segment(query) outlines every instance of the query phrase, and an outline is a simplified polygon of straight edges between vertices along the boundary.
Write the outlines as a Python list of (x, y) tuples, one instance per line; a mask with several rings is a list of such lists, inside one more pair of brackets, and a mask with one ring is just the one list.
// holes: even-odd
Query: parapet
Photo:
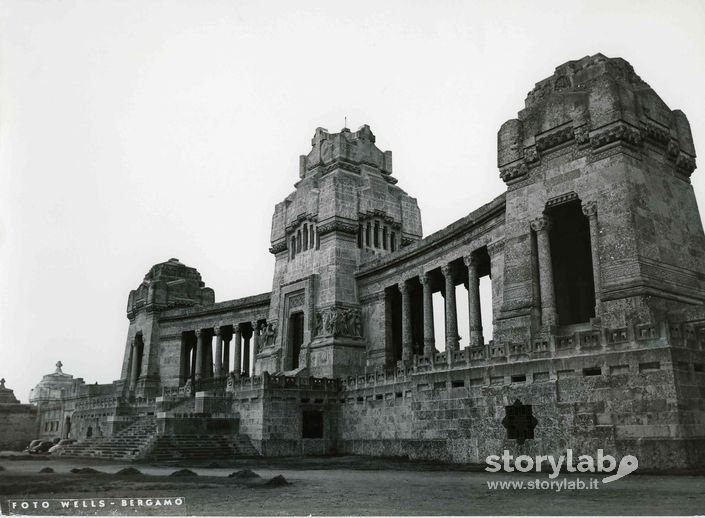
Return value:
[(678, 173), (687, 179), (695, 168), (695, 152), (689, 122), (681, 110), (671, 110), (650, 87), (635, 72), (632, 66), (622, 58), (608, 58), (600, 53), (558, 66), (553, 75), (537, 83), (525, 100), (525, 108), (518, 114), (518, 118), (507, 121), (498, 132), (498, 166), (503, 180), (508, 183), (518, 181), (528, 173), (528, 169), (541, 161), (542, 155), (557, 147), (570, 143), (595, 150), (616, 142), (640, 149), (646, 141), (660, 149), (675, 166)]
[(392, 151), (382, 151), (375, 144), (376, 139), (368, 125), (363, 125), (355, 132), (351, 132), (348, 128), (344, 128), (338, 133), (330, 133), (324, 128), (317, 128), (312, 139), (312, 150), (306, 155), (300, 156), (300, 177), (302, 178), (314, 172), (320, 171), (324, 173), (337, 167), (359, 172), (360, 165), (368, 165), (379, 170), (389, 183), (396, 183), (396, 179), (392, 178)]

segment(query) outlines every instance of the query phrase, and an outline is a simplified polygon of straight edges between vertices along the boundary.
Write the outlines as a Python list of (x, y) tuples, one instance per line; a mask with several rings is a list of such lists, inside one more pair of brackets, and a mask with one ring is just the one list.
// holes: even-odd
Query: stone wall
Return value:
[(37, 438), (37, 411), (36, 407), (29, 405), (16, 403), (18, 404), (0, 404), (0, 450), (21, 450), (27, 447), (30, 441)]
[[(595, 454), (598, 448), (615, 455), (637, 454), (641, 467), (656, 469), (703, 465), (702, 458), (691, 456), (691, 451), (701, 446), (704, 436), (699, 422), (690, 427), (691, 436), (682, 428), (683, 385), (675, 380), (681, 376), (673, 365), (670, 348), (658, 347), (646, 350), (636, 350), (473, 368), (463, 368), (424, 373), (399, 373), (386, 379), (378, 374), (349, 381), (342, 392), (339, 412), (337, 449), (339, 453), (403, 457), (464, 463), (483, 463), (488, 455), (500, 454), (506, 449), (516, 455), (561, 455), (570, 447), (577, 454)], [(508, 406), (517, 401), (531, 406), (536, 425), (533, 438), (521, 445), (509, 438), (502, 423)], [(699, 373), (694, 386), (703, 387), (705, 374)]]

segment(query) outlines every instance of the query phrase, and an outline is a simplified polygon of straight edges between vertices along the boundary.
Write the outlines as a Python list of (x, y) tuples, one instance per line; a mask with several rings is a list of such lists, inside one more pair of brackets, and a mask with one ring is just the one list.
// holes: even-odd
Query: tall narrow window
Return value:
[(304, 251), (308, 250), (309, 242), (308, 229), (308, 225), (304, 222), (303, 229), (303, 249)]
[(295, 258), (296, 252), (296, 239), (294, 235), (293, 234), (291, 238), (290, 253), (290, 258), (293, 260)]
[(390, 249), (393, 253), (396, 249), (396, 236), (395, 232), (392, 231), (390, 237)]
[(316, 250), (319, 250), (320, 248), (320, 236), (317, 230), (317, 226), (316, 228), (315, 231), (316, 247), (315, 245)]
[(367, 221), (366, 230), (366, 243), (365, 243), (367, 247), (371, 247), (371, 234), (372, 236), (371, 227), (371, 223)]
[(296, 252), (299, 253), (301, 252), (301, 230), (298, 230), (296, 236)]
[(314, 249), (315, 245), (315, 228), (312, 223), (310, 226), (310, 244), (309, 248)]
[(388, 232), (386, 224), (383, 228), (382, 235), (382, 241), (383, 249), (386, 250), (388, 249)]
[(375, 221), (374, 228), (374, 246), (375, 248), (379, 248), (379, 222)]
[(358, 227), (357, 244), (358, 248), (362, 248), (362, 240), (363, 228), (361, 224), (357, 226)]
[(595, 298), (592, 265), (591, 243), (588, 219), (582, 211), (578, 200), (549, 208), (548, 213), (552, 224), (549, 233), (549, 237), (555, 294), (555, 301), (560, 326), (588, 322), (594, 315)]

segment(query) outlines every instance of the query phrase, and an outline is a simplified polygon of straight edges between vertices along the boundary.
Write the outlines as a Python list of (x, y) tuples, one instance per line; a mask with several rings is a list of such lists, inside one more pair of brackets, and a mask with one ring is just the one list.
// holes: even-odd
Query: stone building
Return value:
[[(423, 238), (418, 203), (397, 185), (390, 152), (380, 150), (369, 127), (332, 133), (318, 127), (309, 154), (301, 157), (296, 190), (274, 208), (270, 250), (275, 258), (272, 292), (219, 303), (198, 272), (174, 259), (154, 266), (128, 300), (129, 329), (120, 379), (90, 395), (83, 389), (65, 397), (76, 405), (69, 417), (80, 438), (86, 436), (88, 418), (103, 431), (103, 438), (83, 441), (68, 453), (141, 456), (196, 453), (183, 442), (197, 432), (207, 435), (233, 454), (287, 455), (305, 453), (391, 455), (456, 462), (479, 462), (506, 449), (533, 455), (559, 454), (567, 449), (593, 454), (599, 447), (616, 455), (633, 454), (645, 468), (705, 465), (705, 236), (690, 179), (696, 163), (689, 123), (681, 111), (669, 109), (625, 60), (597, 55), (563, 64), (531, 90), (517, 118), (506, 122), (498, 132), (498, 169), (507, 192), (438, 232)], [(110, 438), (129, 436), (139, 429), (149, 438), (122, 452)], [(486, 276), (491, 280), (491, 307), (481, 308), (479, 281)], [(443, 295), (445, 322), (434, 322), (433, 293)], [(481, 313), (493, 314), (493, 340), (485, 340)], [(459, 305), (468, 305), (469, 329), (458, 329)], [(461, 350), (460, 333), (469, 338)]]
[(25, 404), (21, 404), (15, 396), (13, 391), (5, 386), (6, 381), (3, 377), (0, 381), (0, 451), (7, 450), (19, 450), (25, 448), (31, 440), (35, 438), (37, 411), (35, 407)]

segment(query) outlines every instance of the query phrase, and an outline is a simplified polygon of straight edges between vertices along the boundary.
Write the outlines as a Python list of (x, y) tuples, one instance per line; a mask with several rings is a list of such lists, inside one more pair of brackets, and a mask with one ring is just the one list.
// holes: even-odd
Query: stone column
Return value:
[(428, 272), (419, 275), (419, 279), (422, 285), (423, 291), (423, 329), (424, 351), (424, 356), (433, 356), (435, 352), (435, 336), (432, 293), (430, 283), (430, 277)]
[(245, 375), (249, 377), (250, 369), (249, 371), (250, 359), (250, 348), (251, 340), (253, 340), (255, 335), (255, 331), (253, 327), (252, 335), (249, 337), (244, 339), (243, 358), (243, 363), (242, 370)]
[(446, 351), (457, 351), (459, 348), (459, 339), (457, 323), (457, 314), (455, 292), (455, 287), (452, 270), (448, 264), (440, 268), (445, 280), (445, 307), (446, 329)]
[(543, 326), (551, 326), (556, 325), (558, 320), (555, 304), (555, 297), (549, 236), (550, 222), (547, 216), (542, 216), (531, 221), (531, 228), (536, 232), (537, 238), (537, 247), (539, 266), (539, 274), (541, 297), (541, 317)]
[(596, 202), (592, 201), (582, 203), (583, 214), (588, 217), (589, 221), (591, 251), (595, 300), (595, 316), (599, 317), (601, 313), (601, 275), (599, 253), (599, 231), (598, 227)]
[(219, 327), (213, 328), (216, 336), (215, 357), (214, 377), (222, 377), (222, 352), (223, 344), (222, 329), (219, 325)]
[(405, 281), (403, 281), (398, 283), (398, 289), (400, 290), (402, 299), (402, 362), (409, 362), (412, 358), (412, 333), (410, 307), (410, 300), (407, 286)]
[(242, 335), (241, 330), (239, 324), (234, 324), (233, 328), (234, 330), (233, 343), (234, 365), (234, 371), (239, 378), (242, 372), (241, 360), (242, 348)]
[(230, 371), (230, 342), (233, 336), (226, 334), (224, 338), (223, 347), (222, 371), (222, 375), (227, 375)]
[(477, 257), (474, 255), (464, 257), (464, 261), (468, 269), (468, 293), (469, 315), (469, 344), (472, 346), (484, 345), (484, 338), (482, 332), (481, 307), (480, 303), (479, 282), (478, 268), (479, 264)]
[(197, 381), (204, 378), (204, 364), (205, 356), (204, 352), (205, 346), (204, 344), (205, 340), (205, 335), (204, 330), (198, 329), (195, 332), (197, 337), (196, 354), (196, 374), (195, 376)]
[(209, 379), (213, 377), (213, 356), (212, 331), (210, 330), (205, 331), (206, 335), (204, 341), (205, 346), (204, 355), (204, 378), (209, 378)]
[(136, 387), (138, 376), (140, 358), (139, 351), (139, 346), (138, 337), (134, 337), (132, 341), (132, 362), (130, 376), (130, 388), (133, 389)]

